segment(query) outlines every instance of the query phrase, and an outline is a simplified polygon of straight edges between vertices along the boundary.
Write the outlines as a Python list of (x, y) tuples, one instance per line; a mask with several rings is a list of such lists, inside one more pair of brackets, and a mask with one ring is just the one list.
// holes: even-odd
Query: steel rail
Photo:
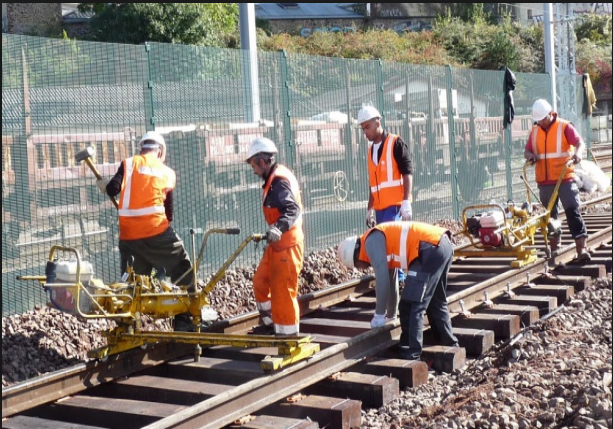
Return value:
[[(147, 428), (186, 427), (220, 427), (292, 394), (387, 348), (394, 344), (400, 333), (399, 320), (377, 330), (370, 330), (325, 349), (306, 360), (289, 366), (278, 373), (267, 374), (232, 388), (225, 392), (150, 424)], [(3, 389), (3, 419), (43, 403), (48, 403), (102, 384), (175, 359), (193, 355), (193, 346), (174, 343), (163, 343), (143, 349), (137, 349), (111, 357), (106, 361), (91, 362), (32, 379)], [(510, 268), (504, 273), (492, 277), (460, 291), (449, 294), (448, 301), (454, 317), (466, 309), (470, 310), (482, 304), (485, 291), (492, 299), (506, 292), (509, 283), (514, 288), (526, 283), (527, 274), (542, 275), (553, 268), (548, 265), (552, 262), (541, 256), (536, 262), (521, 268)], [(372, 292), (373, 276), (364, 276), (358, 279), (300, 297), (301, 310), (306, 314)], [(236, 332), (256, 324), (258, 316), (256, 311), (214, 324), (210, 331), (225, 332)], [(592, 234), (588, 239), (588, 247), (611, 242), (611, 213), (600, 216), (595, 213), (586, 221), (607, 226)], [(565, 246), (556, 253), (555, 262), (569, 262), (574, 255), (574, 246)], [(590, 204), (598, 204), (612, 199), (610, 195), (590, 201)]]

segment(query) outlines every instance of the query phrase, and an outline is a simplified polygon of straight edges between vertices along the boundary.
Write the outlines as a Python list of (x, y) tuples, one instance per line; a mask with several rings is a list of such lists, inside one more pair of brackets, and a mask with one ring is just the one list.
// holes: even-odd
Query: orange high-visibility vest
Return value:
[(304, 236), (302, 225), (303, 220), (302, 218), (303, 208), (301, 199), (301, 195), (298, 182), (293, 173), (285, 166), (278, 164), (276, 168), (270, 175), (263, 189), (262, 196), (263, 210), (265, 219), (268, 225), (273, 225), (280, 218), (281, 214), (277, 208), (267, 207), (264, 204), (272, 182), (275, 177), (281, 177), (289, 181), (291, 190), (296, 201), (300, 208), (300, 214), (294, 225), (291, 226), (289, 230), (282, 234), (281, 239), (275, 243), (269, 243), (273, 248), (278, 250), (296, 245), (303, 242)]
[(124, 161), (124, 173), (118, 208), (120, 239), (125, 240), (132, 240), (152, 237), (165, 231), (169, 227), (169, 222), (166, 216), (164, 203), (167, 193), (175, 187), (176, 181), (175, 171), (165, 165), (157, 157), (149, 155), (137, 155)]
[[(574, 152), (572, 145), (568, 142), (565, 135), (565, 131), (570, 121), (557, 118), (546, 132), (538, 125), (533, 126), (531, 135), (532, 151), (537, 156), (537, 161), (535, 167), (535, 178), (537, 183), (548, 182), (548, 181), (557, 182), (566, 163), (572, 156)], [(566, 180), (574, 178), (574, 164), (567, 168), (562, 180)]]
[(403, 198), (404, 192), (402, 175), (399, 170), (398, 166), (393, 157), (393, 149), (398, 136), (390, 133), (383, 142), (382, 156), (378, 161), (378, 165), (374, 165), (372, 152), (373, 150), (372, 145), (369, 149), (368, 164), (370, 190), (374, 200), (373, 208), (376, 210), (382, 210), (390, 206), (401, 205)]
[(420, 222), (392, 221), (382, 223), (364, 233), (360, 238), (361, 242), (359, 257), (360, 260), (370, 263), (370, 259), (366, 253), (364, 244), (367, 237), (373, 230), (378, 229), (384, 233), (386, 240), (386, 250), (388, 265), (390, 269), (394, 268), (407, 269), (411, 263), (419, 254), (419, 245), (422, 240), (437, 246), (443, 234), (447, 233), (448, 229)]

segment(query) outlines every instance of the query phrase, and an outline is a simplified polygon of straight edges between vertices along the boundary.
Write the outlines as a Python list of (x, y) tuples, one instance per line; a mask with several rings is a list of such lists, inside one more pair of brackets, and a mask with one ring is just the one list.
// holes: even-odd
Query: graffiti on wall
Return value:
[(302, 27), (300, 31), (301, 36), (307, 37), (316, 32), (331, 32), (333, 33), (344, 32), (344, 33), (357, 31), (357, 28), (354, 26), (342, 27), (338, 26), (334, 26), (330, 27), (323, 26), (321, 27), (317, 27), (313, 28), (309, 27)]

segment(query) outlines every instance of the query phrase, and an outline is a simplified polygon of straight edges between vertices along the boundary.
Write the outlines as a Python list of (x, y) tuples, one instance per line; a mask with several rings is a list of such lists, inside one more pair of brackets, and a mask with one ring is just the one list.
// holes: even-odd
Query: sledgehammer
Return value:
[[(89, 146), (75, 154), (75, 161), (78, 163), (84, 160), (98, 180), (102, 179), (102, 177), (95, 166), (92, 161), (92, 157), (94, 156), (95, 152), (93, 147)], [(118, 204), (114, 197), (109, 196), (109, 197), (117, 209), (118, 208)]]

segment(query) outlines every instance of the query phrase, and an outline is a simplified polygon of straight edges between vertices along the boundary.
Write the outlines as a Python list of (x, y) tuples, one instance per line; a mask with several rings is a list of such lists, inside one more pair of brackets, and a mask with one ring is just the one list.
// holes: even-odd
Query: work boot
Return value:
[(275, 335), (274, 325), (260, 325), (254, 327), (249, 331), (248, 332), (249, 335)]
[(575, 239), (575, 241), (577, 256), (576, 258), (577, 262), (586, 262), (591, 261), (591, 256), (586, 246), (587, 236), (583, 236)]
[(553, 235), (549, 237), (549, 242), (550, 250), (553, 252), (558, 250), (561, 244), (561, 236), (559, 235)]

